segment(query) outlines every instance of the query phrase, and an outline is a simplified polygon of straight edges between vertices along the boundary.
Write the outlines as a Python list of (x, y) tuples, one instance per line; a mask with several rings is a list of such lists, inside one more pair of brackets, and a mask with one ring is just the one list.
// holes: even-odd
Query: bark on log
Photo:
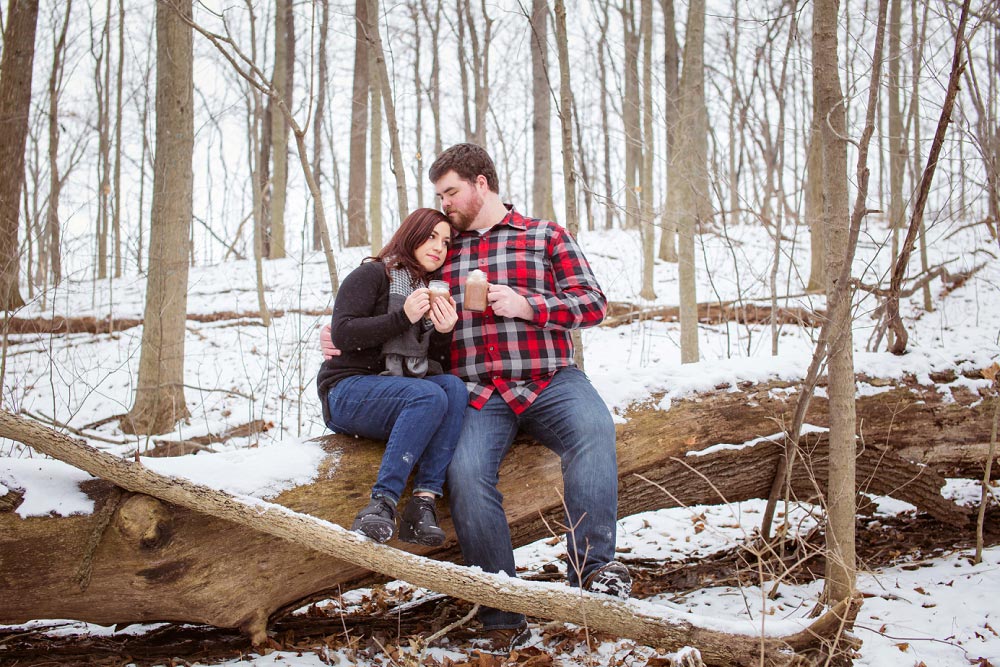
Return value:
[[(10, 511), (0, 511), (0, 623), (17, 623), (38, 618), (72, 618), (105, 624), (147, 621), (185, 621), (240, 628), (259, 637), (269, 616), (330, 595), (332, 590), (373, 583), (375, 576), (367, 569), (227, 521), (141, 496), (127, 496), (114, 512), (106, 530), (94, 530), (114, 486), (97, 479), (84, 488), (98, 502), (94, 516), (20, 518)], [(781, 448), (772, 442), (692, 456), (686, 454), (722, 443), (738, 444), (775, 433), (793, 406), (788, 404), (795, 387), (773, 382), (741, 389), (728, 388), (674, 402), (668, 411), (636, 405), (618, 432), (621, 516), (672, 505), (719, 503), (722, 488), (728, 501), (767, 496)], [(920, 386), (910, 379), (879, 394), (859, 397), (858, 412), (864, 446), (859, 455), (859, 482), (863, 490), (907, 500), (942, 520), (968, 522), (967, 512), (939, 496), (943, 480), (929, 468), (901, 461), (892, 450), (920, 445), (973, 445), (989, 439), (989, 417), (971, 394)], [(367, 498), (382, 452), (381, 444), (331, 435), (323, 445), (332, 453), (315, 483), (284, 492), (274, 502), (340, 525), (348, 525)], [(524, 442), (514, 447), (502, 466), (500, 485), (516, 546), (548, 535), (544, 520), (561, 520), (559, 459), (542, 447)], [(443, 561), (460, 559), (446, 510), (441, 518), (449, 540), (438, 550), (393, 544)], [(807, 422), (820, 426), (826, 425), (826, 400), (815, 398)], [(91, 554), (89, 587), (75, 584), (93, 536), (98, 538)], [(797, 466), (794, 490), (811, 496), (815, 489), (803, 466)], [(822, 480), (823, 437), (815, 441), (813, 464), (816, 480)], [(659, 483), (670, 495), (637, 476)], [(366, 543), (366, 559), (373, 545)]]

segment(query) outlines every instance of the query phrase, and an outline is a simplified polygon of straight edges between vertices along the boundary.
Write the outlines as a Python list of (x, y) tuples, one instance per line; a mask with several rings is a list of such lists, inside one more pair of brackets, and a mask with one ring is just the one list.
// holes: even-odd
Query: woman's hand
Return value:
[(439, 297), (434, 300), (434, 304), (430, 311), (429, 316), (436, 330), (440, 333), (448, 333), (452, 331), (458, 320), (456, 304), (453, 298), (449, 295), (447, 300)]
[(411, 323), (415, 323), (425, 316), (430, 308), (430, 303), (429, 290), (425, 288), (420, 288), (412, 292), (405, 300), (403, 309), (408, 319)]

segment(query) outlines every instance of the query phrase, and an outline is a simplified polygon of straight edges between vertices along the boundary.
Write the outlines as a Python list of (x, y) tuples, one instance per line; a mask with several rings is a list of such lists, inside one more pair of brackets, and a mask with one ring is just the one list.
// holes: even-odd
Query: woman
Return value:
[(326, 424), (333, 431), (388, 441), (369, 505), (360, 511), (351, 528), (379, 542), (386, 542), (396, 534), (397, 506), (411, 471), (417, 466), (412, 497), (400, 514), (399, 539), (435, 547), (444, 541), (444, 533), (436, 522), (435, 499), (442, 495), (446, 471), (454, 452), (469, 396), (463, 381), (443, 370), (435, 359), (445, 359), (458, 314), (452, 296), (433, 298), (426, 281), (444, 264), (453, 232), (447, 217), (439, 211), (423, 208), (410, 213), (381, 253), (367, 259), (345, 278), (336, 298), (331, 328), (332, 340), (343, 353), (324, 362), (317, 379)]

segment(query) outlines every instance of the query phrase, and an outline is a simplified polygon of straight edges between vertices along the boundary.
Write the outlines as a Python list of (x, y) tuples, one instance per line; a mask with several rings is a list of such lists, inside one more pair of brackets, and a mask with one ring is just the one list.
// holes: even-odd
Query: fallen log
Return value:
[(13, 335), (38, 334), (63, 334), (90, 333), (94, 334), (107, 333), (126, 330), (141, 325), (143, 320), (132, 318), (97, 318), (92, 316), (72, 317), (57, 316), (52, 318), (29, 318), (13, 317), (7, 320), (6, 325), (8, 334)]
[[(114, 485), (96, 479), (83, 486), (98, 505), (94, 516), (20, 518), (10, 511), (0, 511), (0, 623), (18, 623), (37, 618), (71, 618), (106, 624), (172, 620), (241, 628), (259, 637), (269, 617), (331, 595), (331, 591), (369, 584), (376, 580), (371, 570), (223, 520), (139, 494), (126, 494), (111, 508)], [(784, 382), (719, 390), (673, 402), (669, 410), (656, 410), (657, 397), (632, 409), (618, 429), (620, 516), (650, 509), (766, 497), (782, 449), (778, 441), (733, 448), (713, 447), (723, 442), (739, 445), (776, 432), (788, 417), (795, 388)], [(863, 446), (859, 446), (859, 485), (863, 491), (900, 498), (944, 521), (969, 524), (968, 512), (940, 496), (943, 479), (928, 467), (901, 460), (894, 451), (920, 443), (971, 444), (988, 441), (990, 423), (981, 403), (965, 405), (934, 387), (920, 386), (911, 377), (857, 400)], [(367, 499), (382, 453), (381, 444), (332, 435), (323, 441), (330, 455), (314, 483), (283, 492), (273, 502), (336, 524), (347, 526)], [(514, 447), (502, 466), (500, 484), (515, 546), (549, 535), (546, 524), (561, 520), (561, 476), (558, 458), (542, 447), (524, 441)], [(796, 466), (793, 491), (808, 499), (822, 488), (825, 437), (813, 434), (808, 442), (807, 465)], [(440, 515), (449, 540), (439, 549), (393, 544), (440, 560), (455, 561), (460, 558), (447, 510)], [(810, 424), (825, 427), (827, 400), (817, 396), (807, 417)], [(89, 557), (89, 585), (77, 585), (76, 574)], [(99, 516), (107, 505), (108, 524), (102, 528)], [(9, 429), (1, 428), (0, 437), (17, 437)]]
[[(777, 638), (721, 632), (697, 625), (665, 607), (654, 611), (602, 595), (587, 594), (557, 585), (519, 582), (504, 575), (491, 574), (417, 556), (380, 544), (326, 521), (273, 504), (239, 497), (185, 480), (161, 475), (137, 463), (114, 456), (25, 419), (0, 410), (0, 433), (31, 444), (33, 448), (116, 484), (122, 488), (253, 529), (400, 580), (460, 598), (509, 610), (574, 623), (635, 640), (673, 652), (689, 645), (697, 647), (708, 665), (789, 665), (797, 662), (791, 645)], [(790, 634), (790, 640), (800, 650), (816, 650), (831, 637), (839, 638), (842, 633), (820, 634), (815, 630)], [(256, 645), (266, 642), (266, 618), (257, 618), (250, 629)], [(812, 627), (822, 631), (838, 624), (826, 617)], [(837, 617), (845, 616), (846, 605), (830, 611)]]
[(159, 439), (152, 440), (155, 446), (139, 453), (143, 456), (152, 457), (173, 457), (180, 456), (208, 450), (208, 445), (225, 442), (229, 439), (251, 437), (264, 433), (274, 427), (274, 423), (261, 420), (251, 420), (250, 422), (233, 427), (220, 434), (208, 434), (178, 441)]
[[(796, 306), (773, 308), (769, 305), (761, 304), (750, 301), (701, 302), (697, 306), (699, 324), (719, 324), (730, 321), (745, 324), (770, 324), (773, 309), (775, 315), (776, 324), (810, 327), (820, 327), (825, 316), (825, 311)], [(607, 315), (601, 327), (616, 327), (643, 320), (680, 321), (679, 306), (657, 306), (644, 308), (627, 302), (610, 302)]]
[[(101, 334), (122, 331), (142, 325), (142, 319), (83, 316), (73, 317), (57, 316), (52, 318), (38, 317), (11, 317), (6, 322), (7, 333), (11, 335), (73, 334), (82, 333)], [(771, 306), (749, 302), (725, 301), (698, 304), (699, 322), (715, 325), (724, 321), (737, 321), (746, 324), (770, 323)], [(601, 325), (609, 327), (619, 326), (639, 320), (656, 319), (675, 321), (679, 318), (679, 306), (644, 308), (626, 302), (612, 302), (609, 306), (609, 315)], [(824, 311), (798, 307), (784, 307), (777, 310), (777, 323), (812, 327), (819, 326), (824, 315)], [(210, 313), (188, 313), (185, 319), (202, 323), (229, 321), (243, 325), (248, 320), (261, 320), (259, 311), (219, 311)], [(279, 319), (287, 314), (300, 314), (312, 317), (330, 316), (332, 312), (331, 308), (319, 309), (303, 309), (275, 310), (269, 314)]]
[[(50, 334), (76, 334), (80, 333), (101, 334), (123, 331), (142, 325), (144, 320), (137, 318), (118, 318), (86, 316), (71, 317), (57, 316), (52, 318), (38, 317), (31, 318), (19, 317), (9, 318), (6, 322), (7, 333), (11, 335)], [(211, 313), (187, 313), (186, 320), (204, 323), (211, 323), (223, 321), (232, 321), (244, 325), (246, 320), (261, 320), (260, 311), (220, 311)], [(330, 316), (333, 311), (329, 308), (324, 309), (302, 309), (276, 310), (270, 313), (271, 317), (280, 318), (288, 314), (300, 314), (312, 317)]]

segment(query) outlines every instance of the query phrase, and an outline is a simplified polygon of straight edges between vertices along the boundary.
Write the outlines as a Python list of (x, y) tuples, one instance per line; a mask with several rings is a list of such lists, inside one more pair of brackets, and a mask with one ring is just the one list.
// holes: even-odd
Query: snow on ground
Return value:
[[(328, 318), (319, 314), (332, 300), (321, 255), (266, 263), (267, 300), (271, 309), (287, 311), (267, 329), (255, 319), (187, 323), (185, 382), (190, 418), (161, 439), (185, 439), (261, 419), (274, 425), (266, 434), (211, 446), (213, 452), (173, 460), (143, 459), (149, 467), (238, 493), (268, 498), (315, 475), (321, 452), (307, 440), (324, 432), (313, 382), (321, 360), (317, 350), (318, 329)], [(974, 567), (965, 552), (860, 576), (858, 585), (867, 597), (857, 624), (864, 643), (858, 665), (966, 665), (980, 656), (1000, 664), (1000, 549), (994, 548)], [(699, 327), (700, 363), (680, 364), (678, 324), (646, 319), (628, 326), (585, 331), (586, 369), (617, 420), (626, 419), (626, 407), (655, 393), (663, 410), (684, 395), (744, 381), (796, 380), (806, 372), (817, 330), (784, 325), (778, 333), (778, 355), (771, 356), (771, 330), (765, 325), (728, 324)], [(906, 356), (865, 351), (876, 322), (871, 316), (877, 304), (869, 297), (858, 300), (855, 321), (856, 370), (878, 378), (913, 374), (920, 383), (932, 384), (931, 373), (947, 369), (972, 370), (987, 367), (1000, 357), (1000, 268), (996, 243), (973, 226), (950, 236), (948, 228), (930, 227), (930, 265), (947, 262), (952, 274), (986, 265), (927, 314), (918, 308), (920, 294), (902, 303), (911, 342)], [(153, 446), (154, 441), (124, 436), (114, 422), (90, 428), (90, 424), (130, 408), (138, 367), (141, 326), (111, 335), (11, 336), (2, 400), (3, 408), (51, 418), (98, 437), (90, 443), (121, 456)], [(682, 560), (708, 556), (743, 540), (760, 521), (760, 501), (732, 505), (665, 510), (623, 518), (619, 523), (619, 544), (630, 558)], [(699, 239), (699, 301), (740, 300), (768, 304), (771, 240), (761, 229), (741, 226)], [(14, 442), (0, 440), (0, 497), (12, 489), (26, 491), (19, 515), (90, 513), (93, 505), (78, 489), (86, 474), (38, 455)], [(710, 615), (733, 627), (801, 618), (817, 598), (818, 584), (781, 587), (781, 598), (762, 603), (760, 589), (705, 588), (677, 599), (663, 596), (647, 601), (672, 612)], [(639, 299), (639, 242), (631, 233), (584, 232), (581, 241), (609, 298), (643, 307), (676, 304), (677, 266), (658, 262), (655, 268), (656, 301)], [(142, 317), (145, 281), (133, 275), (114, 282), (69, 281), (17, 314), (22, 317), (85, 316)], [(251, 261), (191, 269), (188, 308), (190, 313), (249, 312), (258, 309)], [(802, 295), (804, 278), (788, 266), (808, 266), (808, 236), (800, 230), (793, 251), (785, 251), (778, 274), (779, 306), (823, 307), (822, 298)], [(855, 275), (871, 285), (887, 274), (888, 251), (882, 248), (885, 230), (870, 229), (855, 261)], [(532, 571), (559, 562), (562, 545), (551, 539), (518, 549), (518, 563)], [(314, 655), (278, 652), (226, 664), (330, 665)], [(629, 652), (640, 665), (651, 653), (624, 640), (598, 647), (602, 657)], [(979, 484), (956, 479), (947, 492), (966, 502), (978, 502)], [(816, 508), (798, 507), (788, 515), (795, 530), (807, 530), (816, 523)], [(337, 254), (341, 278), (368, 252), (355, 248)], [(110, 633), (108, 628), (66, 621), (57, 632)], [(877, 499), (880, 513), (893, 513), (912, 509), (891, 499)], [(556, 656), (565, 665), (593, 664), (595, 655)], [(960, 378), (953, 384), (978, 391), (986, 382)], [(349, 656), (330, 654), (331, 664), (350, 664)], [(881, 390), (861, 383), (860, 395)], [(464, 657), (444, 649), (434, 649), (455, 660)]]
[[(995, 664), (1000, 656), (1000, 609), (996, 602), (1000, 593), (1000, 547), (984, 550), (983, 563), (971, 565), (971, 552), (952, 553), (936, 559), (873, 572), (859, 572), (857, 588), (866, 597), (857, 620), (854, 634), (863, 641), (857, 666), (924, 665), (931, 666), (976, 664), (977, 659), (986, 658)], [(704, 588), (684, 597), (683, 607), (695, 614), (715, 614), (728, 618), (747, 618), (766, 625), (790, 617), (801, 617), (813, 607), (822, 587), (822, 581), (803, 586), (781, 586), (779, 598), (763, 601), (772, 586)]]

